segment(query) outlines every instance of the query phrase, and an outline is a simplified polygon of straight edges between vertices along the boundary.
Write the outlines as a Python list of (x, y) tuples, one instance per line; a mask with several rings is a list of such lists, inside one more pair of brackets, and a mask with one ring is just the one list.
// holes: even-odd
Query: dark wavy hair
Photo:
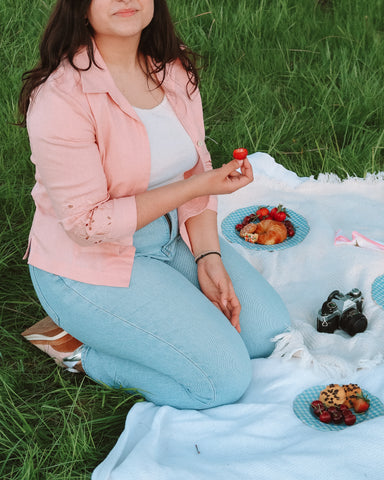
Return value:
[[(47, 80), (51, 73), (55, 71), (63, 59), (67, 59), (74, 69), (80, 70), (74, 63), (74, 58), (79, 49), (84, 46), (87, 50), (89, 61), (88, 70), (93, 63), (97, 66), (94, 56), (93, 37), (94, 32), (90, 24), (86, 20), (88, 10), (92, 0), (58, 0), (47, 24), (40, 43), (40, 60), (34, 68), (25, 72), (22, 76), (23, 85), (20, 93), (18, 105), (21, 118), (19, 125), (24, 126), (32, 92)], [(189, 81), (195, 91), (200, 80), (196, 63), (198, 55), (183, 44), (174, 27), (166, 0), (154, 0), (154, 16), (149, 25), (143, 30), (139, 46), (139, 50), (145, 58), (148, 75), (152, 76), (162, 71), (163, 79), (164, 80), (167, 63), (179, 59), (188, 75)]]

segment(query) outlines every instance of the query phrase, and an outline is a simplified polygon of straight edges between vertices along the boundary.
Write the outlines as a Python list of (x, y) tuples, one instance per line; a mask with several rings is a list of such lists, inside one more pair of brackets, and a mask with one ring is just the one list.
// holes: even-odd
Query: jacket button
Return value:
[(204, 142), (200, 140), (197, 142), (198, 147), (202, 147), (204, 144)]

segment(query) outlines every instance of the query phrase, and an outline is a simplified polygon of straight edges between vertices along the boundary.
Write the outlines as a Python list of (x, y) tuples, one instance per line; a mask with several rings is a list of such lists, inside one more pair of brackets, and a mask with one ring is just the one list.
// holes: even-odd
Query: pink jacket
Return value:
[[(29, 240), (28, 263), (51, 273), (91, 284), (128, 287), (135, 253), (132, 241), (137, 221), (135, 194), (147, 190), (150, 173), (150, 148), (145, 128), (134, 110), (115, 85), (97, 49), (94, 56), (99, 67), (92, 65), (90, 69), (78, 72), (65, 61), (60, 66), (37, 91), (28, 110), (27, 125), (31, 148), (31, 160), (36, 166), (35, 184), (32, 193), (36, 208)], [(176, 114), (193, 141), (198, 153), (198, 162), (192, 170), (185, 173), (186, 177), (212, 168), (209, 153), (206, 148), (201, 99), (198, 90), (189, 98), (186, 92), (186, 73), (177, 61), (169, 66), (163, 86), (166, 95)], [(208, 208), (216, 211), (216, 197), (199, 197), (178, 208), (180, 233), (189, 247), (190, 244), (185, 226), (186, 220)], [(88, 66), (88, 56), (83, 49), (75, 58), (75, 64), (83, 68)]]

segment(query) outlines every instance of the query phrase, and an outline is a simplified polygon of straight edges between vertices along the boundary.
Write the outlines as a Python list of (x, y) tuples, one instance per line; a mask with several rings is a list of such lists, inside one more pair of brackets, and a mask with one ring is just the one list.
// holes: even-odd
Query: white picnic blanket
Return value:
[[(377, 277), (384, 274), (384, 251), (346, 245), (334, 245), (335, 236), (342, 231), (345, 236), (351, 238), (353, 230), (384, 244), (384, 172), (368, 175), (365, 179), (352, 178), (342, 181), (335, 175), (321, 175), (318, 179), (297, 177), (295, 173), (286, 170), (271, 157), (263, 153), (257, 153), (249, 156), (254, 170), (255, 182), (231, 195), (220, 197), (219, 206), (219, 225), (230, 212), (245, 206), (265, 204), (270, 205), (282, 204), (305, 218), (310, 226), (309, 233), (303, 242), (291, 248), (274, 252), (255, 252), (235, 243), (234, 247), (248, 259), (280, 293), (290, 312), (294, 328), (291, 333), (281, 336), (275, 353), (289, 358), (293, 355), (300, 356), (304, 363), (321, 369), (344, 374), (352, 373), (356, 368), (371, 366), (382, 362), (384, 357), (384, 310), (372, 300), (371, 291), (372, 284)], [(332, 291), (339, 290), (345, 294), (355, 287), (359, 288), (364, 296), (364, 313), (369, 321), (369, 328), (363, 333), (352, 338), (339, 329), (333, 334), (319, 334), (316, 329), (316, 318), (318, 310)]]
[[(304, 424), (294, 414), (292, 404), (295, 396), (310, 386), (331, 383), (358, 383), (372, 394), (384, 400), (384, 309), (372, 300), (371, 283), (384, 273), (384, 251), (349, 245), (333, 245), (336, 232), (340, 230), (350, 239), (353, 230), (378, 242), (384, 242), (384, 172), (362, 179), (350, 178), (342, 182), (334, 175), (323, 175), (318, 179), (298, 177), (275, 162), (269, 155), (258, 153), (250, 156), (256, 180), (244, 189), (219, 200), (219, 223), (234, 210), (251, 205), (283, 205), (306, 218), (310, 227), (307, 237), (293, 248), (271, 252), (255, 252), (238, 244), (234, 245), (270, 282), (280, 293), (290, 312), (293, 324), (292, 332), (279, 336), (274, 354), (270, 358), (253, 360), (254, 378), (246, 394), (235, 404), (202, 411), (180, 410), (169, 407), (158, 407), (148, 402), (136, 404), (127, 415), (125, 429), (107, 458), (93, 471), (92, 480), (124, 480), (128, 478), (139, 480), (254, 480), (321, 480), (331, 478), (335, 480), (384, 479), (384, 416), (360, 423), (340, 431), (319, 431)], [(366, 332), (351, 337), (340, 330), (333, 334), (317, 333), (316, 328), (316, 313), (330, 292), (337, 289), (344, 293), (357, 286), (364, 294), (364, 313), (370, 322)]]

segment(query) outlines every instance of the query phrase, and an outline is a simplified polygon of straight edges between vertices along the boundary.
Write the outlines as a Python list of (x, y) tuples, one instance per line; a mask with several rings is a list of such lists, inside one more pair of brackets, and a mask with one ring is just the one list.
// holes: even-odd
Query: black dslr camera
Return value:
[(336, 290), (331, 293), (323, 304), (318, 313), (317, 320), (317, 329), (319, 332), (332, 333), (338, 328), (353, 336), (357, 333), (362, 332), (367, 328), (367, 318), (362, 314), (363, 298), (361, 291), (355, 288), (345, 295)]

